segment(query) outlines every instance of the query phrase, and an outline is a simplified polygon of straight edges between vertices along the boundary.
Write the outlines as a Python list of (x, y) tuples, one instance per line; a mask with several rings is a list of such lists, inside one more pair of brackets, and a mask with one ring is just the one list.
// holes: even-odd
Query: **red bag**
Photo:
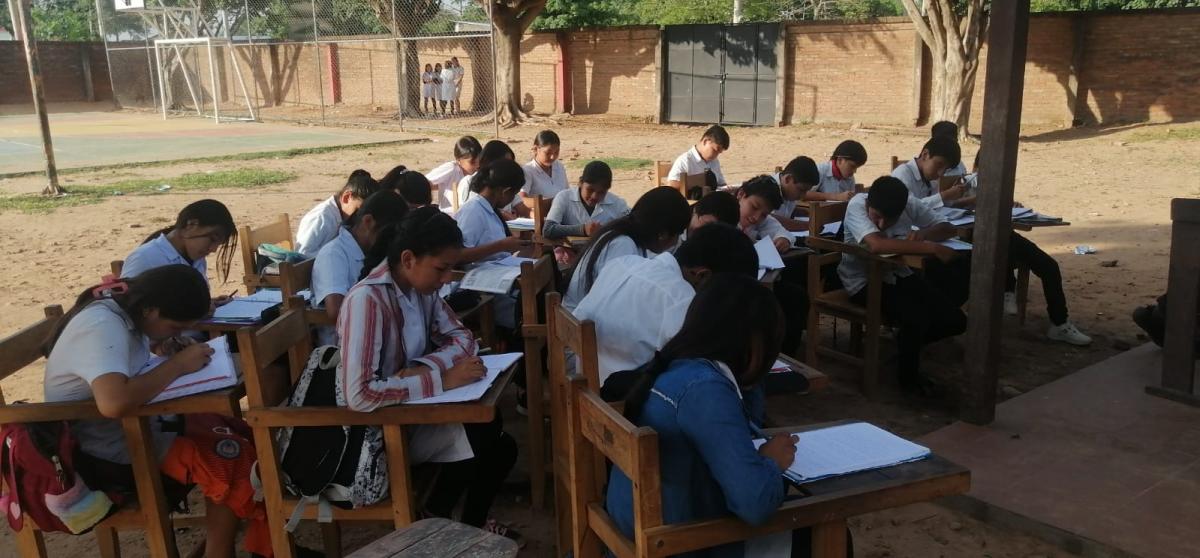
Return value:
[(63, 422), (7, 424), (0, 428), (0, 474), (7, 488), (0, 496), (0, 504), (6, 513), (10, 527), (18, 531), (22, 529), (25, 517), (31, 518), (43, 532), (85, 533), (115, 511), (118, 505), (104, 492), (91, 490), (78, 474), (74, 466), (78, 448), (67, 424)]

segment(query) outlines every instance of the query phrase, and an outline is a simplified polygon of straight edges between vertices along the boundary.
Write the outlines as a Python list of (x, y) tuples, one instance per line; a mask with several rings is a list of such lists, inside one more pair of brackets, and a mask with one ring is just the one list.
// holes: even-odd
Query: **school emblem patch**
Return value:
[(215, 444), (215, 453), (220, 457), (231, 460), (239, 457), (241, 453), (240, 443), (232, 439), (222, 439)]

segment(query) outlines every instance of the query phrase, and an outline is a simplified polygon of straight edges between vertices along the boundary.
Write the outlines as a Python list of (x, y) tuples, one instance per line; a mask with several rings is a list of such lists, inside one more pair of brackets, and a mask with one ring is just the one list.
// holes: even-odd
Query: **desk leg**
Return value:
[(1029, 292), (1030, 268), (1023, 263), (1018, 265), (1017, 272), (1016, 295), (1018, 311), (1018, 323), (1022, 325), (1025, 323)]
[(843, 519), (818, 524), (812, 527), (812, 558), (846, 558), (847, 552), (846, 521)]
[(33, 528), (32, 521), (26, 520), (22, 530), (16, 533), (18, 555), (22, 558), (44, 558), (47, 557), (43, 534)]
[(101, 525), (95, 528), (94, 531), (98, 548), (97, 553), (102, 558), (121, 558), (121, 554), (120, 549), (117, 529)]
[(150, 556), (154, 558), (178, 558), (178, 553), (164, 493), (156, 452), (152, 442), (151, 428), (147, 417), (126, 417), (121, 420), (130, 456), (137, 492), (139, 506), (145, 520), (145, 541)]
[(497, 346), (494, 304), (489, 303), (481, 308), (479, 312), (479, 325), (481, 332), (481, 338), (485, 346), (489, 348), (494, 352), (500, 352), (501, 348)]
[(407, 435), (402, 425), (389, 424), (383, 426), (384, 443), (387, 455), (390, 489), (394, 518), (394, 524), (397, 529), (404, 528), (414, 522), (415, 516), (411, 474), (409, 463), (407, 441)]

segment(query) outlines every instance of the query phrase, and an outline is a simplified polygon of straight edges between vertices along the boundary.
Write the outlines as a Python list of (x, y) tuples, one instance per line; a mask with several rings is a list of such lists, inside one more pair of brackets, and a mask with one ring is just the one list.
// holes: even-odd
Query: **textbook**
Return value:
[[(197, 371), (179, 377), (148, 403), (155, 403), (201, 393), (232, 387), (238, 383), (238, 374), (233, 362), (226, 337), (222, 336), (208, 340), (207, 344), (214, 349), (211, 360), (208, 365)], [(167, 360), (167, 357), (155, 356), (143, 367), (142, 372), (150, 370)]]
[(488, 370), (483, 378), (476, 382), (446, 391), (436, 396), (407, 402), (407, 404), (430, 404), (468, 402), (478, 400), (482, 398), (501, 373), (522, 358), (525, 353), (486, 354), (480, 357)]
[(535, 227), (535, 222), (533, 218), (515, 218), (507, 222), (508, 228), (514, 231), (533, 231)]
[(490, 262), (479, 265), (467, 272), (460, 285), (460, 289), (497, 294), (507, 294), (512, 288), (513, 281), (517, 279), (521, 272), (519, 265), (510, 265), (502, 262)]
[[(858, 422), (816, 430), (796, 433), (799, 439), (796, 444), (795, 461), (784, 473), (785, 477), (797, 483), (801, 483), (896, 465), (926, 458), (932, 454), (928, 448), (918, 445), (868, 423)], [(756, 448), (765, 443), (766, 439), (757, 439), (753, 442)]]

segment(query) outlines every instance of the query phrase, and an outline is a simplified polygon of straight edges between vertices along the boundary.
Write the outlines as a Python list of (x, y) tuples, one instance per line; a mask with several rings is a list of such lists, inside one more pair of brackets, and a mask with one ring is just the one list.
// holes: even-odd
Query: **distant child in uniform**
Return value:
[(424, 72), (421, 74), (423, 107), (425, 113), (429, 111), (431, 103), (436, 113), (437, 105), (434, 95), (433, 69), (432, 65), (427, 63), (424, 68)]
[(314, 258), (323, 245), (336, 237), (339, 227), (361, 206), (365, 199), (380, 190), (379, 183), (365, 170), (359, 169), (352, 172), (346, 183), (339, 192), (314, 207), (301, 219), (296, 238), (295, 250), (308, 258)]
[(622, 198), (610, 192), (612, 184), (612, 169), (602, 161), (591, 161), (584, 168), (577, 188), (563, 190), (555, 196), (545, 222), (543, 236), (548, 239), (559, 239), (571, 236), (592, 236), (604, 225), (629, 213), (630, 208)]
[(779, 208), (772, 214), (783, 227), (790, 231), (805, 231), (808, 227), (808, 222), (795, 219), (799, 202), (805, 199), (806, 194), (820, 183), (820, 174), (814, 161), (810, 157), (800, 156), (793, 159), (785, 166), (781, 172), (774, 175), (775, 180), (779, 184), (783, 200)]
[(561, 141), (558, 135), (550, 130), (544, 130), (535, 135), (533, 142), (533, 158), (523, 166), (526, 176), (526, 183), (521, 192), (521, 197), (526, 200), (539, 196), (552, 201), (558, 193), (569, 189), (568, 181), (565, 168), (559, 159)]
[(475, 173), (478, 167), (482, 147), (478, 140), (471, 136), (463, 136), (456, 141), (453, 152), (454, 160), (445, 162), (424, 174), (428, 179), (438, 190), (438, 196), (437, 205), (444, 211), (450, 211), (454, 206), (453, 199), (457, 185), (464, 177)]
[(820, 181), (817, 186), (806, 193), (805, 200), (810, 201), (847, 201), (854, 195), (856, 188), (854, 175), (858, 168), (867, 163), (867, 153), (864, 147), (859, 142), (852, 140), (847, 140), (840, 143), (829, 160), (817, 165)]
[(668, 175), (668, 182), (670, 186), (679, 189), (686, 181), (688, 176), (712, 174), (708, 180), (710, 189), (715, 189), (725, 185), (726, 181), (722, 173), (718, 157), (730, 148), (730, 138), (728, 133), (721, 125), (715, 125), (708, 128), (702, 136), (700, 142), (678, 157), (674, 162)]
[(438, 109), (440, 104), (441, 110), (441, 116), (445, 115), (445, 100), (442, 96), (442, 73), (443, 69), (441, 63), (435, 63), (433, 70), (432, 78), (433, 90), (433, 97), (435, 102), (434, 109), (434, 115), (437, 116), (439, 114)]
[(447, 60), (444, 67), (440, 72), (440, 105), (444, 116), (448, 103), (450, 108), (450, 114), (454, 115), (456, 112), (453, 102), (455, 95), (455, 72), (451, 65), (451, 62)]

